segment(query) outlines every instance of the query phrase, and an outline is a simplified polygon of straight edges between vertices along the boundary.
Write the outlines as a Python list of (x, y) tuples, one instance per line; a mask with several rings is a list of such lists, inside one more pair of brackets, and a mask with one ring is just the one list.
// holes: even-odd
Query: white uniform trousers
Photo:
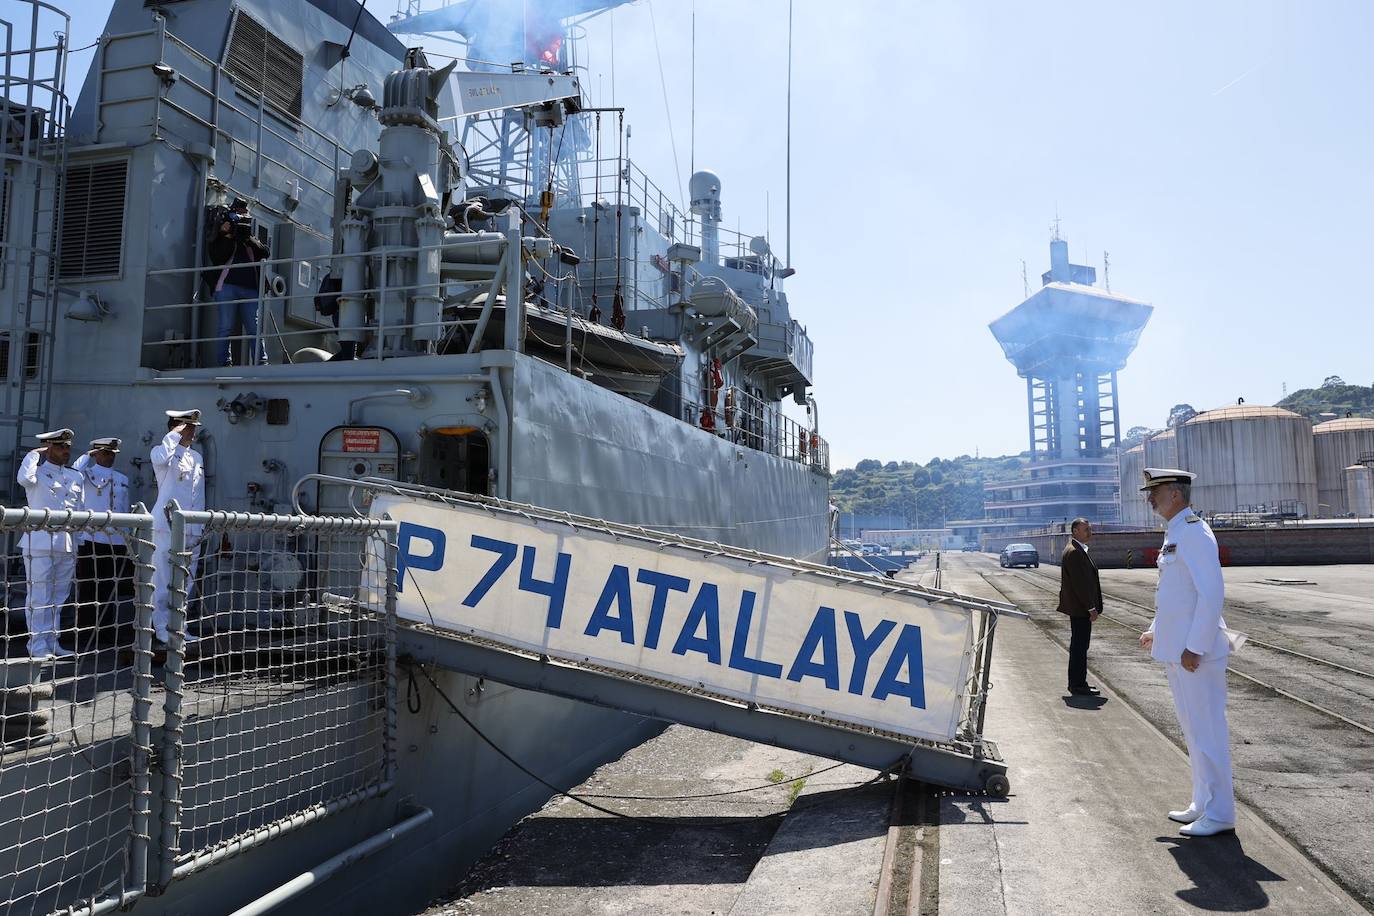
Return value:
[[(171, 574), (169, 551), (171, 540), (171, 531), (160, 527), (155, 527), (152, 536), (154, 550), (152, 562), (153, 568), (151, 579), (153, 591), (152, 599), (153, 609), (152, 617), (156, 638), (164, 643), (168, 642), (168, 631), (170, 612), (167, 601)], [(193, 596), (199, 561), (199, 545), (195, 545), (191, 553), (189, 573), (186, 584), (188, 603)]]
[(1178, 662), (1166, 664), (1166, 671), (1180, 725), (1184, 734), (1192, 772), (1192, 803), (1197, 811), (1218, 822), (1233, 825), (1236, 821), (1228, 722), (1225, 715), (1226, 696), (1226, 656), (1201, 662), (1196, 672), (1189, 672)]
[(39, 657), (54, 653), (58, 647), (60, 613), (70, 592), (75, 571), (75, 553), (55, 551), (24, 554), (27, 583), (25, 613), (29, 636), (27, 645), (31, 657)]

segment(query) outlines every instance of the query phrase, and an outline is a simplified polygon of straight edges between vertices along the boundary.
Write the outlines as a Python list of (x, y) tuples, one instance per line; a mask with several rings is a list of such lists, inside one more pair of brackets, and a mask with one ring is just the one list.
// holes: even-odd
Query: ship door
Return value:
[[(399, 480), (400, 450), (397, 438), (390, 430), (381, 427), (339, 426), (329, 431), (321, 440), (318, 465), (320, 473), (346, 479), (377, 478)], [(355, 509), (365, 510), (365, 506), (352, 504), (350, 500), (356, 497), (352, 488), (345, 484), (321, 483), (318, 488), (316, 510), (319, 514), (352, 514)]]
[(480, 495), (490, 495), (490, 440), (480, 428), (471, 426), (450, 426), (430, 429), (423, 437), (419, 469), (420, 483), (427, 486)]

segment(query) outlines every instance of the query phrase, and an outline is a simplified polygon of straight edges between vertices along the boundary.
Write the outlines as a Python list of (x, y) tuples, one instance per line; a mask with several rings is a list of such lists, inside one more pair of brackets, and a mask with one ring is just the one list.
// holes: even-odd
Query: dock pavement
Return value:
[[(1195, 840), (1181, 837), (1165, 812), (1187, 804), (1190, 782), (1186, 755), (1103, 683), (1101, 698), (1070, 697), (1064, 689), (1067, 653), (1028, 621), (1003, 620), (997, 631), (986, 732), (1010, 764), (1011, 792), (1007, 799), (939, 792), (939, 827), (924, 827), (914, 865), (922, 870), (912, 913), (984, 914), (1164, 914), (1212, 911), (1335, 915), (1367, 912), (1293, 845), (1241, 804), (1236, 834)], [(453, 889), (423, 912), (428, 916), (554, 912), (562, 914), (870, 914), (880, 907), (892, 787), (861, 768), (674, 725), (659, 736), (600, 769), (571, 793), (627, 817), (612, 815), (560, 796), (518, 825)], [(999, 598), (989, 584), (955, 561), (942, 574), (942, 587)], [(924, 562), (901, 577), (931, 583), (932, 571)]]

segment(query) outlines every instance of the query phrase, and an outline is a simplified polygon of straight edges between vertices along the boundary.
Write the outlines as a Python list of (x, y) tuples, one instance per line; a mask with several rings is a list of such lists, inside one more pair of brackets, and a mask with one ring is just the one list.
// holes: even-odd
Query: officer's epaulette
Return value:
[(1187, 517), (1186, 522), (1190, 524), (1200, 522), (1203, 520), (1198, 516), (1195, 515)]

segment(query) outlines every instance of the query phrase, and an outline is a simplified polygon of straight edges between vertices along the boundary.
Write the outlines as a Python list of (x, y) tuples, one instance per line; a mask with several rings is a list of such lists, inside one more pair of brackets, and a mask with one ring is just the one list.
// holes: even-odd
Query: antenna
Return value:
[(1055, 217), (1052, 226), (1052, 241), (1058, 241), (1061, 239), (1060, 230), (1060, 218), (1057, 204), (1056, 203)]
[(1028, 278), (1026, 261), (1022, 258), (1021, 262), (1024, 297), (1029, 298), (1030, 296), (1030, 292)]
[(1103, 270), (1105, 291), (1110, 293), (1110, 270), (1109, 253), (1104, 250), (1103, 257)]
[(690, 109), (690, 133), (689, 170), (690, 174), (695, 175), (695, 103), (697, 46), (696, 41), (696, 4), (693, 0), (691, 15), (691, 65), (690, 70), (691, 76)]
[(791, 195), (792, 181), (791, 172), (792, 106), (793, 36), (793, 0), (788, 1), (788, 58), (786, 141), (786, 253), (787, 268), (791, 269)]

